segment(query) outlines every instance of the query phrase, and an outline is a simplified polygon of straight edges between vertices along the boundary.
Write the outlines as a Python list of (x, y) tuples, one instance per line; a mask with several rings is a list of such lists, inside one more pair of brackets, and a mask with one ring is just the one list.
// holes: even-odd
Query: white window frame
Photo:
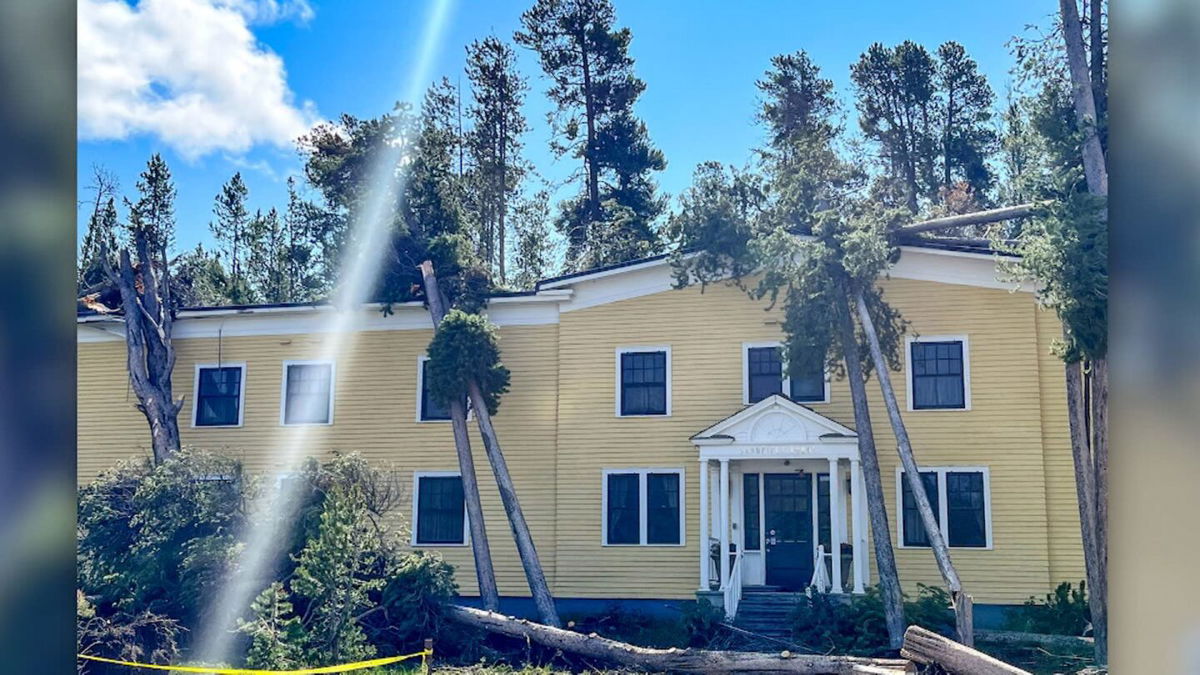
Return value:
[(411, 531), (410, 544), (413, 548), (459, 548), (471, 546), (469, 520), (469, 514), (466, 508), (464, 491), (463, 530), (463, 543), (419, 543), (417, 539), (418, 533), (420, 479), (426, 477), (436, 478), (453, 477), (461, 477), (461, 473), (457, 471), (414, 471), (413, 476)]
[[(938, 487), (939, 522), (941, 534), (948, 547), (967, 551), (994, 550), (989, 466), (918, 466), (918, 473), (937, 473)], [(982, 547), (968, 546), (951, 546), (948, 531), (948, 505), (945, 473), (957, 473), (968, 473), (975, 472), (982, 473), (983, 479), (986, 545)], [(897, 542), (901, 549), (928, 550), (929, 546), (905, 546), (902, 492), (903, 467), (899, 466), (895, 469), (896, 488)]]
[[(623, 418), (660, 418), (672, 416), (672, 351), (670, 345), (652, 345), (648, 346), (631, 346), (615, 348), (615, 416)], [(622, 414), (622, 379), (621, 358), (623, 354), (640, 352), (664, 352), (666, 365), (665, 380), (665, 393), (666, 399), (665, 414)]]
[[(972, 409), (971, 394), (970, 359), (969, 337), (965, 334), (954, 335), (906, 336), (904, 349), (905, 355), (906, 389), (907, 407), (908, 411), (921, 413), (954, 412), (968, 411)], [(913, 343), (932, 342), (948, 342), (957, 341), (962, 344), (964, 403), (962, 408), (915, 408), (913, 393), (913, 369), (911, 347)]]
[[(607, 547), (663, 547), (678, 548), (686, 545), (686, 498), (685, 469), (678, 467), (651, 467), (649, 468), (606, 468), (602, 470), (601, 495), (602, 493), (601, 545)], [(647, 474), (674, 474), (678, 476), (680, 501), (679, 508), (679, 526), (680, 540), (678, 544), (647, 543), (648, 519), (647, 487), (648, 483)], [(614, 474), (637, 474), (639, 478), (639, 543), (633, 544), (609, 543), (607, 539), (607, 529), (608, 477)]]
[[(749, 349), (774, 347), (782, 349), (783, 345), (782, 341), (759, 341), (757, 342), (742, 342), (742, 371), (743, 405), (750, 405), (749, 360)], [(824, 392), (823, 399), (818, 401), (795, 401), (801, 405), (822, 405), (831, 403), (831, 383), (829, 370), (826, 366), (824, 370)], [(790, 399), (790, 377), (785, 371), (782, 378), (782, 390)]]
[[(191, 424), (193, 428), (235, 428), (243, 426), (245, 402), (246, 378), (247, 366), (245, 362), (225, 362), (221, 363), (196, 363), (194, 371), (193, 397)], [(238, 412), (238, 419), (236, 424), (211, 425), (198, 425), (198, 412), (200, 372), (205, 369), (232, 368), (235, 367), (240, 368), (241, 372), (239, 383)]]
[[(336, 385), (336, 362), (332, 360), (284, 360), (283, 365), (283, 374), (281, 380), (280, 417), (280, 425), (287, 427), (318, 426), (332, 426), (334, 419), (334, 408)], [(328, 365), (330, 369), (330, 384), (328, 406), (328, 420), (324, 422), (310, 422), (286, 423), (287, 386), (290, 366), (295, 365)]]

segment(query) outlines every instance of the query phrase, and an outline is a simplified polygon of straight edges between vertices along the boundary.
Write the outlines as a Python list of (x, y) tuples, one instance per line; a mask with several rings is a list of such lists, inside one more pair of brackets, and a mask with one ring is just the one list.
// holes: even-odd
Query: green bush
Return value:
[[(406, 551), (394, 511), (405, 491), (397, 473), (374, 468), (357, 455), (336, 455), (327, 462), (308, 461), (297, 477), (297, 511), (264, 517), (298, 519), (285, 546), (285, 562), (259, 582), (263, 589), (238, 625), (249, 641), (248, 665), (276, 669), (351, 661), (382, 653), (405, 653), (417, 650), (425, 638), (437, 638), (441, 644), (465, 643), (462, 632), (448, 629), (443, 608), (456, 594), (452, 567), (435, 554)], [(77, 621), (81, 653), (173, 661), (182, 648), (177, 641), (203, 625), (206, 605), (228, 579), (248, 529), (244, 506), (256, 492), (236, 461), (185, 449), (155, 467), (143, 462), (126, 462), (79, 490), (78, 560), (80, 601)]]
[(1061, 582), (1042, 602), (1031, 596), (1022, 606), (1009, 610), (1006, 615), (1005, 627), (1009, 630), (1038, 633), (1074, 635), (1082, 635), (1090, 623), (1090, 611), (1088, 605), (1085, 582), (1081, 579), (1078, 589), (1073, 589), (1071, 582)]
[[(801, 600), (792, 613), (793, 636), (800, 645), (814, 652), (869, 656), (885, 654), (890, 651), (882, 599), (877, 587), (869, 587), (864, 595), (848, 597), (817, 593)], [(904, 602), (906, 624), (915, 624), (940, 633), (948, 634), (953, 631), (954, 619), (948, 594), (942, 589), (919, 584), (918, 599)]]
[(501, 364), (497, 332), (484, 315), (468, 313), (454, 308), (445, 315), (428, 349), (429, 359), (427, 376), (430, 395), (443, 404), (467, 395), (469, 380), (474, 379), (478, 382), (490, 414), (496, 414), (502, 395), (508, 391), (510, 376), (508, 369)]

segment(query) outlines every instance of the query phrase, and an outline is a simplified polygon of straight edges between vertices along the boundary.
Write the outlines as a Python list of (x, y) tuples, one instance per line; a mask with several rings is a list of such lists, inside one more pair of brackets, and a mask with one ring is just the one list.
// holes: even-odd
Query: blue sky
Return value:
[[(137, 175), (152, 152), (161, 151), (173, 170), (177, 188), (178, 247), (212, 243), (208, 228), (213, 197), (233, 172), (240, 170), (249, 187), (251, 208), (281, 206), (285, 200), (285, 178), (300, 171), (299, 157), (286, 139), (312, 122), (341, 115), (374, 116), (386, 111), (410, 90), (428, 7), (427, 1), (147, 0), (131, 5), (119, 0), (80, 0), (80, 139), (78, 149), (80, 199), (86, 199), (92, 164), (102, 165), (119, 177), (123, 193), (132, 194)], [(932, 50), (948, 39), (964, 44), (1003, 101), (1012, 60), (1005, 43), (1029, 24), (1042, 24), (1058, 5), (1050, 0), (1007, 0), (1003, 2), (844, 2), (676, 0), (615, 0), (619, 25), (632, 29), (636, 72), (648, 85), (636, 109), (669, 162), (658, 178), (661, 188), (673, 197), (689, 184), (694, 167), (707, 159), (743, 165), (761, 136), (754, 123), (755, 85), (773, 55), (804, 48), (834, 83), (854, 122), (848, 67), (875, 40), (890, 45), (911, 38)], [(501, 1), (457, 0), (433, 58), (431, 77), (460, 77), (467, 43), (492, 33), (509, 40), (531, 0)], [(531, 82), (525, 110), (533, 128), (526, 138), (526, 155), (545, 177), (561, 181), (576, 167), (570, 158), (555, 160), (548, 149), (546, 85), (533, 53), (519, 48), (519, 66)], [(86, 224), (86, 209), (80, 209), (80, 233)]]

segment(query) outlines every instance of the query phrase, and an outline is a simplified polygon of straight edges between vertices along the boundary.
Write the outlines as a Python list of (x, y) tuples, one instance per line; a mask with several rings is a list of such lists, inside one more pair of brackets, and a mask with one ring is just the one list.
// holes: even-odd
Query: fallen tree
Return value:
[(450, 605), (447, 611), (449, 618), (466, 625), (511, 637), (523, 639), (566, 652), (603, 660), (631, 668), (654, 671), (720, 673), (753, 672), (778, 672), (833, 675), (873, 673), (882, 675), (913, 672), (912, 663), (905, 659), (885, 659), (827, 655), (800, 655), (786, 651), (775, 653), (723, 651), (673, 648), (661, 649), (641, 647), (591, 634), (583, 634), (483, 610), (455, 605)]
[(905, 658), (920, 664), (935, 664), (950, 673), (957, 675), (1031, 675), (1028, 671), (1023, 670), (936, 633), (914, 625), (906, 629), (901, 655)]

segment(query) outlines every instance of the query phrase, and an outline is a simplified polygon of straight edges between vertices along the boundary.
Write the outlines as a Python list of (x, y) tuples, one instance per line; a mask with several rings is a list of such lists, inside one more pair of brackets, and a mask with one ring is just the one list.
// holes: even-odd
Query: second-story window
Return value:
[(967, 369), (965, 341), (960, 339), (929, 339), (910, 342), (910, 405), (912, 410), (946, 409), (968, 409)]
[(826, 385), (824, 369), (819, 366), (796, 376), (790, 376), (785, 372), (780, 345), (751, 345), (746, 347), (746, 404), (756, 403), (774, 394), (784, 394), (794, 401), (801, 402), (826, 402)]
[(332, 424), (333, 380), (333, 364), (329, 362), (285, 362), (283, 420), (283, 425)]
[(419, 420), (424, 421), (441, 421), (450, 419), (449, 408), (438, 402), (430, 393), (428, 373), (430, 360), (426, 357), (422, 357), (419, 362), (419, 377), (420, 381), (419, 402)]
[(242, 422), (243, 385), (245, 364), (229, 365), (197, 366), (194, 399), (194, 426), (239, 426)]
[(618, 414), (621, 416), (670, 415), (670, 369), (669, 350), (665, 348), (641, 349), (618, 350)]

